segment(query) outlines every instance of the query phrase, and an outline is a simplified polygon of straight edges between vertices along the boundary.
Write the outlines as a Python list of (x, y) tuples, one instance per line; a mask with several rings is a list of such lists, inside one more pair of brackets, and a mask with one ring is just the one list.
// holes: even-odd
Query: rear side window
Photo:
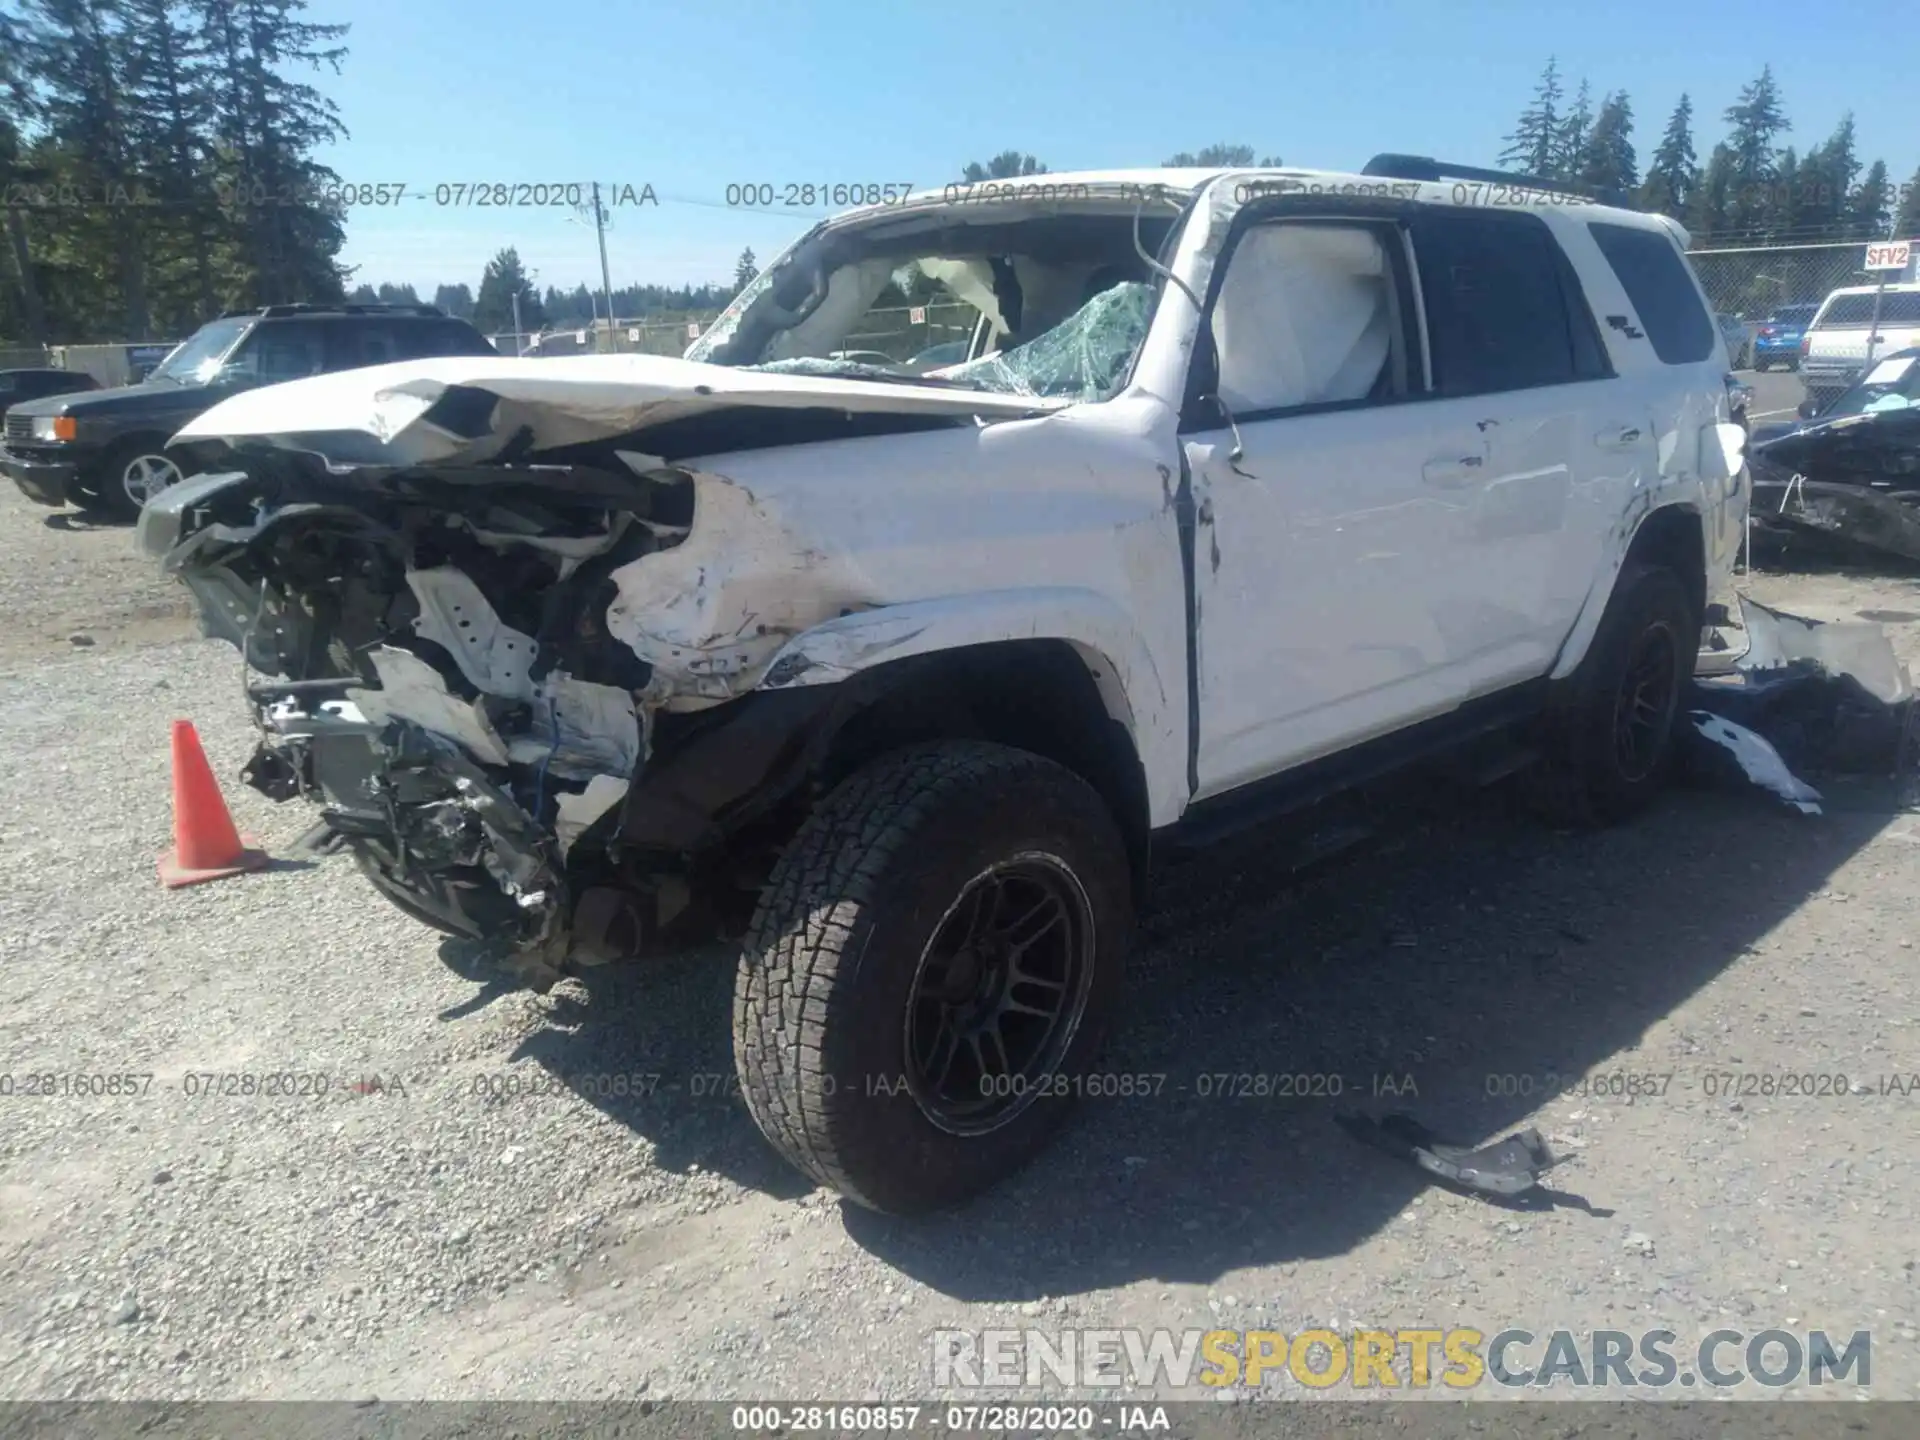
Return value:
[(497, 353), (492, 345), (470, 325), (463, 321), (447, 318), (400, 322), (393, 327), (399, 358), (417, 358), (445, 355), (476, 355)]
[(1572, 382), (1606, 374), (1605, 361), (1584, 302), (1545, 223), (1532, 216), (1436, 211), (1414, 221), (1415, 243), (1433, 361), (1435, 390), (1444, 395), (1468, 395)]
[(382, 319), (349, 319), (334, 322), (328, 368), (335, 369), (357, 368), (431, 356), (495, 354), (493, 347), (470, 324), (452, 318)]
[(264, 323), (256, 328), (249, 341), (235, 357), (235, 361), (246, 365), (259, 380), (270, 384), (318, 375), (324, 371), (324, 330), (319, 323), (295, 320)]
[(1668, 365), (1695, 363), (1709, 359), (1722, 342), (1713, 320), (1704, 309), (1686, 264), (1670, 238), (1661, 232), (1593, 221), (1588, 227), (1632, 304), (1659, 360)]
[[(1872, 322), (1875, 296), (1870, 293), (1836, 295), (1813, 327), (1819, 329), (1868, 327)], [(1882, 325), (1910, 326), (1920, 324), (1920, 291), (1888, 291), (1881, 296), (1880, 321)]]

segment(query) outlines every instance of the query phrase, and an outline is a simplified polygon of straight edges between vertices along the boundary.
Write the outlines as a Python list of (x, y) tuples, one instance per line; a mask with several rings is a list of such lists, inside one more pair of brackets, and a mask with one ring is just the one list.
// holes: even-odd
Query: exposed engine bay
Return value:
[[(528, 979), (551, 982), (570, 949), (580, 902), (599, 879), (614, 882), (604, 841), (651, 740), (653, 668), (605, 628), (621, 566), (683, 540), (691, 517), (692, 481), (651, 479), (581, 466), (433, 470), (329, 469), (308, 454), (255, 459), (251, 472), (201, 477), (178, 507), (164, 561), (195, 592), (210, 632), (233, 641), (260, 675), (246, 687), (263, 735), (245, 778), (272, 799), (314, 799), (375, 884), (416, 918), (519, 957)], [(635, 943), (610, 895), (586, 907), (585, 958), (608, 957)]]

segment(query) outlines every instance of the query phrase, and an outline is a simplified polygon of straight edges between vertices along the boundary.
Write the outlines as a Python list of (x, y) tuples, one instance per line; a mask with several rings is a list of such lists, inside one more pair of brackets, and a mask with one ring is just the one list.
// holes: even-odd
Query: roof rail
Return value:
[(1629, 200), (1620, 191), (1570, 181), (1454, 164), (1427, 157), (1395, 153), (1382, 153), (1373, 157), (1361, 171), (1364, 175), (1416, 181), (1433, 182), (1450, 179), (1509, 185), (1514, 187), (1580, 195), (1599, 203), (1628, 208)]
[(438, 306), (421, 303), (296, 302), (253, 307), (225, 312), (220, 319), (248, 316), (262, 318), (284, 318), (301, 315), (347, 314), (397, 315), (413, 315), (427, 317), (443, 317), (446, 312)]

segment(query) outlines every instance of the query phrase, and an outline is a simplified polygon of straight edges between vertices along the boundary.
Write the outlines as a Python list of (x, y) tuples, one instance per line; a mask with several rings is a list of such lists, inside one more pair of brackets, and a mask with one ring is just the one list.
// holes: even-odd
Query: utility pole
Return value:
[(614, 313), (607, 253), (605, 239), (605, 226), (606, 214), (601, 200), (599, 182), (592, 182), (592, 195), (606, 309), (607, 328), (605, 346), (608, 353), (612, 353), (615, 347), (614, 324)]
[(511, 296), (513, 326), (516, 350), (516, 357), (524, 355), (525, 351), (520, 312), (520, 296), (517, 290)]

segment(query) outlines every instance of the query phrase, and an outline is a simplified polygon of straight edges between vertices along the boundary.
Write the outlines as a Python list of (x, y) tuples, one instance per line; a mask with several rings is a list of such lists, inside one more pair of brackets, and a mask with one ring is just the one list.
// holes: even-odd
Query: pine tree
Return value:
[(1544, 173), (1558, 179), (1571, 179), (1578, 175), (1583, 163), (1593, 119), (1589, 85), (1583, 77), (1580, 83), (1574, 103), (1560, 123), (1555, 145), (1551, 169)]
[(1899, 209), (1893, 227), (1895, 238), (1920, 239), (1920, 168), (1917, 168), (1913, 177), (1901, 188)]
[(1721, 144), (1716, 146), (1705, 169), (1691, 193), (1684, 222), (1693, 241), (1697, 245), (1716, 235), (1724, 235), (1730, 228), (1735, 162), (1729, 145)]
[(1556, 57), (1550, 57), (1542, 74), (1532, 101), (1519, 118), (1515, 131), (1506, 137), (1508, 145), (1499, 158), (1503, 166), (1542, 176), (1551, 174), (1562, 138), (1563, 119), (1559, 108), (1563, 95)]
[(442, 284), (436, 287), (433, 304), (455, 318), (470, 319), (473, 313), (475, 303), (471, 289), (464, 283), (450, 285)]
[(315, 147), (346, 135), (336, 104), (313, 87), (284, 73), (291, 68), (338, 71), (347, 51), (338, 43), (349, 27), (305, 21), (306, 0), (190, 0), (205, 27), (212, 67), (213, 128), (219, 160), (239, 202), (232, 208), (250, 269), (244, 284), (253, 303), (338, 298), (341, 280), (336, 259), (344, 239), (341, 207), (325, 202), (325, 189), (339, 177), (311, 157)]
[(1731, 129), (1726, 145), (1730, 158), (1726, 212), (1726, 227), (1738, 233), (1761, 227), (1777, 195), (1780, 176), (1775, 140), (1790, 127), (1770, 66), (1764, 66), (1760, 76), (1743, 88), (1738, 101), (1723, 113)]
[[(23, 129), (33, 102), (30, 77), (21, 62), (27, 53), (24, 29), (14, 17), (0, 11), (0, 188), (0, 196), (38, 180), (37, 168), (27, 153), (27, 144)], [(0, 214), (5, 230), (5, 291), (0, 294), (0, 333), (22, 334), (36, 345), (48, 341), (46, 310), (42, 302), (33, 247), (34, 239), (24, 207), (8, 206)]]
[(513, 298), (520, 296), (520, 320), (522, 329), (536, 330), (544, 323), (545, 315), (541, 300), (514, 247), (505, 247), (486, 265), (475, 302), (472, 323), (486, 334), (504, 332), (513, 329), (514, 315)]
[(143, 173), (150, 178), (158, 210), (150, 217), (148, 235), (160, 257), (156, 279), (162, 328), (168, 333), (186, 333), (219, 312), (214, 283), (216, 256), (227, 251), (226, 230), (211, 187), (205, 183), (210, 157), (207, 133), (212, 111), (208, 89), (208, 57), (203, 35), (188, 23), (176, 0), (125, 0), (128, 25), (126, 93), (130, 139)]
[(1584, 184), (1625, 194), (1633, 191), (1639, 183), (1636, 153), (1630, 137), (1633, 125), (1631, 103), (1623, 90), (1605, 97), (1589, 133), (1585, 149), (1575, 176)]
[(1887, 167), (1884, 161), (1875, 160), (1868, 167), (1859, 184), (1848, 197), (1845, 225), (1851, 237), (1865, 240), (1886, 238), (1891, 230), (1893, 193)]
[(736, 293), (746, 288), (759, 272), (755, 255), (751, 247), (746, 247), (741, 253), (736, 263), (734, 278), (734, 286)]
[(1641, 187), (1640, 202), (1643, 208), (1660, 212), (1678, 220), (1686, 217), (1698, 179), (1698, 172), (1691, 131), (1692, 108), (1689, 96), (1683, 93), (1669, 119)]
[(68, 235), (105, 277), (111, 275), (112, 292), (94, 299), (96, 322), (106, 314), (130, 338), (149, 338), (144, 211), (152, 200), (136, 190), (136, 164), (125, 90), (128, 32), (121, 0), (33, 0), (26, 18), (27, 65), (40, 101), (40, 117), (67, 167), (62, 179), (94, 201), (64, 221)]

